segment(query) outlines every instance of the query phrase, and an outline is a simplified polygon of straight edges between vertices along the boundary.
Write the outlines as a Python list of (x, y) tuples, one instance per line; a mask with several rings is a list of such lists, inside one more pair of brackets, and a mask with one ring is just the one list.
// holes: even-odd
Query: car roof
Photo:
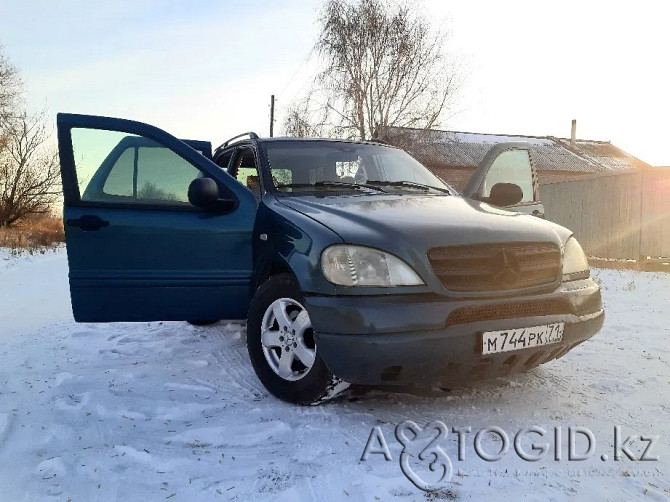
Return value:
[(233, 138), (234, 140), (217, 148), (217, 150), (223, 150), (248, 142), (253, 141), (265, 143), (282, 142), (324, 142), (375, 145), (396, 148), (396, 147), (385, 142), (374, 140), (368, 140), (364, 141), (358, 140), (338, 139), (332, 138), (280, 137), (262, 137), (254, 136), (247, 138)]
[(328, 138), (317, 138), (309, 137), (311, 138), (299, 137), (269, 137), (265, 138), (257, 138), (256, 141), (265, 142), (293, 142), (297, 141), (302, 142), (328, 142), (339, 143), (362, 144), (370, 144), (382, 146), (388, 146), (392, 147), (394, 146), (381, 141), (373, 140), (363, 140), (365, 141), (357, 140), (342, 139)]

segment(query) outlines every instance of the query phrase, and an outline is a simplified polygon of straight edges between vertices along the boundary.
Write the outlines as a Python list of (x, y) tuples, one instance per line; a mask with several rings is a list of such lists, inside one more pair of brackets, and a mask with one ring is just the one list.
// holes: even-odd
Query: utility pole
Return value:
[(273, 137), (274, 121), (275, 98), (275, 97), (274, 93), (272, 96), (271, 94), (270, 111), (270, 137)]

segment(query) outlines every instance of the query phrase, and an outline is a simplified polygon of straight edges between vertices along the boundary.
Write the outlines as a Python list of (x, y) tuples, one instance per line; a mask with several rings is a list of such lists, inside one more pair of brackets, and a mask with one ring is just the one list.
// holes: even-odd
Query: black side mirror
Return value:
[(495, 183), (491, 189), (490, 195), (488, 198), (487, 202), (500, 207), (511, 206), (519, 203), (523, 198), (523, 191), (519, 186), (513, 183)]
[(195, 206), (203, 209), (215, 211), (220, 211), (225, 212), (235, 209), (235, 201), (231, 199), (223, 199), (219, 198), (219, 191), (217, 183), (212, 178), (196, 178), (190, 184), (188, 190), (188, 198), (190, 203)]

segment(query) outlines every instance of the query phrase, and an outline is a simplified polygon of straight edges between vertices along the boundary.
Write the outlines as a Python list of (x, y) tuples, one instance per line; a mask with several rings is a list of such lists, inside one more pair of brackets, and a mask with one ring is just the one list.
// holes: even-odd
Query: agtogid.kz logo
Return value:
[[(511, 438), (501, 427), (490, 426), (482, 429), (474, 434), (473, 447), (476, 457), (489, 462), (501, 461), (509, 452), (511, 444), (515, 454), (524, 461), (537, 462), (553, 452), (553, 460), (584, 461), (594, 457), (597, 445), (595, 435), (586, 427), (554, 427), (553, 433), (539, 426), (532, 426), (520, 430)], [(442, 421), (433, 421), (422, 428), (412, 421), (407, 420), (395, 426), (395, 437), (402, 446), (399, 461), (402, 472), (415, 486), (426, 491), (437, 491), (445, 488), (451, 479), (454, 469), (451, 459), (444, 449), (449, 430)], [(633, 435), (623, 438), (620, 426), (615, 426), (613, 440), (613, 460), (658, 461), (659, 457), (653, 455), (653, 449), (660, 436), (650, 435)], [(360, 460), (366, 462), (371, 454), (380, 454), (387, 461), (392, 461), (392, 455), (380, 426), (374, 426), (371, 431)], [(472, 427), (452, 427), (451, 432), (457, 435), (457, 458), (460, 463), (466, 459), (466, 442), (468, 435), (472, 433)], [(490, 446), (484, 446), (492, 437), (499, 451), (491, 451)], [(608, 453), (601, 453), (600, 460), (606, 463), (610, 458)], [(419, 475), (416, 471), (427, 467), (431, 474)], [(564, 431), (567, 438), (567, 457), (564, 457)], [(580, 448), (576, 447), (580, 437)]]

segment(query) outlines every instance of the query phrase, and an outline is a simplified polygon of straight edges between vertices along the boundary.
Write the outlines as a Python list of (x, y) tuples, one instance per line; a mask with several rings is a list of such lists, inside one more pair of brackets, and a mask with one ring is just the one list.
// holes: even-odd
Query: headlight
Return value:
[(376, 249), (359, 246), (345, 245), (333, 245), (324, 250), (321, 257), (321, 265), (324, 276), (330, 283), (346, 286), (378, 286), (385, 287), (423, 285), (424, 283), (412, 268), (400, 259), (393, 255)]
[(587, 278), (590, 276), (588, 260), (579, 243), (574, 237), (570, 237), (566, 243), (563, 254), (563, 267), (562, 271), (563, 275), (563, 281), (568, 281)]

